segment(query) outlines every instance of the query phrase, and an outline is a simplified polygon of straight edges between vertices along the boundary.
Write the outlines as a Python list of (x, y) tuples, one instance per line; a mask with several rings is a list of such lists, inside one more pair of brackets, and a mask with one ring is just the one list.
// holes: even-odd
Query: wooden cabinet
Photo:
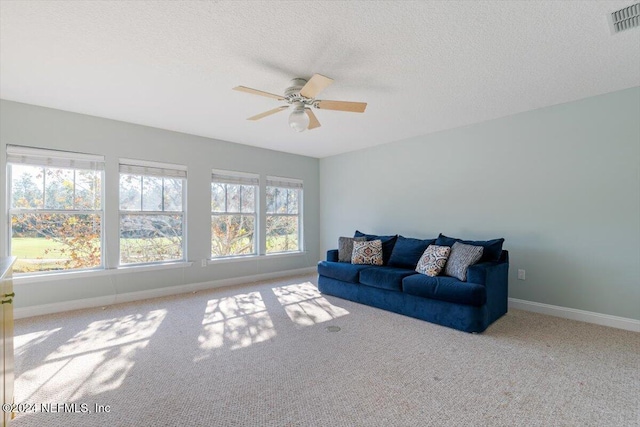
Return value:
[[(14, 354), (13, 339), (14, 335), (13, 320), (13, 303), (15, 295), (13, 290), (12, 275), (12, 267), (16, 257), (0, 258), (0, 334), (2, 334), (2, 344), (0, 348), (0, 366), (2, 369), (2, 382), (0, 385), (0, 404), (13, 403), (14, 365)], [(2, 427), (7, 426), (12, 416), (12, 412), (6, 412), (2, 411)]]

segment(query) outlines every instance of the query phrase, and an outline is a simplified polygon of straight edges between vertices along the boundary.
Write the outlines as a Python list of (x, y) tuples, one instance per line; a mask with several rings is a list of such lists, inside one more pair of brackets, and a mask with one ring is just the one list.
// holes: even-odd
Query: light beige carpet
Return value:
[[(526, 312), (512, 310), (482, 334), (473, 335), (317, 293), (314, 275), (215, 290), (21, 320), (16, 322), (16, 403), (38, 404), (14, 420), (15, 427), (40, 426), (512, 426), (640, 426), (640, 334)], [(40, 404), (75, 404), (77, 412), (86, 409), (92, 413), (43, 413)], [(95, 413), (95, 405), (109, 406), (110, 412)], [(340, 332), (328, 332), (327, 326), (341, 327)], [(75, 409), (58, 405), (58, 411)]]

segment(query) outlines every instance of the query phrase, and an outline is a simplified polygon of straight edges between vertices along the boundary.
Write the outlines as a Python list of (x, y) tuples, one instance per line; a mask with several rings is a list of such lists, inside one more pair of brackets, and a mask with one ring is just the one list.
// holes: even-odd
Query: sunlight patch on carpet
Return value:
[[(116, 389), (120, 386), (135, 363), (135, 353), (146, 347), (151, 337), (155, 333), (167, 314), (166, 310), (154, 310), (144, 314), (134, 314), (117, 318), (101, 320), (90, 323), (87, 327), (45, 357), (44, 361), (36, 368), (25, 372), (16, 379), (16, 390), (20, 390), (20, 398), (25, 401), (36, 396), (54, 395), (59, 399), (70, 401)], [(31, 342), (20, 337), (16, 346), (17, 351)]]
[(284, 308), (290, 319), (299, 326), (309, 326), (329, 321), (350, 314), (347, 310), (332, 304), (320, 294), (316, 287), (309, 282), (296, 284), (273, 288), (272, 290)]
[(16, 336), (14, 338), (14, 354), (16, 358), (27, 352), (31, 348), (38, 345), (43, 343), (48, 338), (57, 332), (58, 332), (63, 328), (56, 328), (48, 330), (44, 330)]
[(259, 291), (216, 299), (209, 300), (202, 323), (204, 327), (198, 339), (200, 349), (208, 351), (225, 347), (232, 350), (248, 347), (253, 344), (266, 341), (276, 336), (276, 332), (272, 320), (267, 311), (266, 306)]

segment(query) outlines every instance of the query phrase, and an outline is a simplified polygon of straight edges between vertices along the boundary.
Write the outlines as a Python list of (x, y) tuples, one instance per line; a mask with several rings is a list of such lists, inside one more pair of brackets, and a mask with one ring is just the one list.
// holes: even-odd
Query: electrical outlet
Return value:
[(518, 279), (521, 280), (525, 280), (526, 278), (526, 273), (524, 269), (518, 269)]
[(201, 266), (203, 267), (207, 267), (207, 260), (205, 259), (204, 258), (201, 262)]

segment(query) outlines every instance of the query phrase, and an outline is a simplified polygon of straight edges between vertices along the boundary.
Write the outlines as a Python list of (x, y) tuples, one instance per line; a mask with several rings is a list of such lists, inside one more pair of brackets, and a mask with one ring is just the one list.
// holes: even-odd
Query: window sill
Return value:
[(292, 251), (290, 252), (282, 252), (267, 254), (265, 254), (265, 257), (272, 258), (291, 257), (298, 256), (302, 256), (307, 254), (307, 251)]
[(14, 275), (13, 280), (14, 284), (18, 285), (28, 283), (46, 282), (50, 281), (69, 280), (79, 278), (96, 277), (109, 275), (110, 270), (104, 269), (98, 269), (94, 270), (85, 270), (61, 272), (54, 272), (31, 275)]
[(229, 257), (224, 257), (211, 259), (207, 260), (207, 265), (212, 265), (226, 263), (242, 262), (245, 261), (267, 259), (286, 257), (292, 257), (305, 255), (308, 253), (305, 251), (297, 251), (293, 252), (283, 252), (270, 254), (256, 255), (252, 255)]
[(181, 261), (177, 262), (172, 262), (152, 264), (137, 264), (131, 265), (121, 266), (115, 269), (108, 271), (112, 271), (117, 274), (122, 274), (134, 272), (151, 271), (172, 269), (190, 267), (193, 265), (193, 262), (185, 261)]
[(259, 259), (261, 255), (257, 255), (253, 255), (235, 256), (223, 257), (215, 258), (207, 260), (207, 265), (212, 265), (225, 263), (229, 263), (240, 262)]
[(70, 280), (78, 278), (91, 278), (116, 274), (122, 274), (138, 272), (152, 271), (191, 267), (193, 262), (181, 262), (157, 264), (151, 264), (124, 266), (112, 269), (104, 269), (88, 270), (48, 273), (37, 275), (13, 276), (13, 282), (17, 285), (31, 283), (65, 280)]

